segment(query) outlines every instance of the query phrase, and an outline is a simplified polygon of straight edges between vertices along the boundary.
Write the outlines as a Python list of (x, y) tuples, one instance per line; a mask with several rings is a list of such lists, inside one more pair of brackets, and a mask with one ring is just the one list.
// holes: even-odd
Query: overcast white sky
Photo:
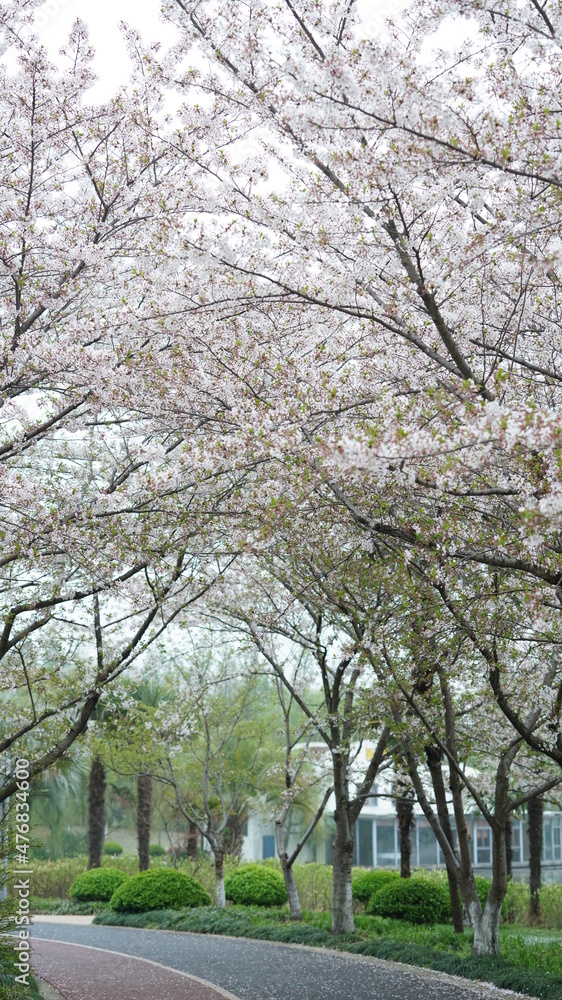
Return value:
[(95, 96), (102, 99), (109, 96), (117, 84), (125, 81), (129, 74), (127, 55), (120, 37), (119, 22), (125, 21), (137, 28), (147, 41), (160, 40), (164, 43), (173, 42), (175, 34), (172, 29), (160, 21), (160, 0), (48, 0), (38, 9), (36, 17), (36, 30), (49, 51), (51, 58), (56, 61), (59, 49), (64, 43), (77, 16), (88, 24), (93, 45), (96, 51), (96, 71), (100, 79)]
[[(120, 37), (119, 23), (124, 20), (139, 30), (146, 41), (160, 40), (165, 45), (178, 39), (174, 29), (160, 21), (160, 0), (46, 0), (36, 11), (36, 28), (52, 59), (56, 61), (60, 47), (64, 44), (74, 20), (79, 17), (88, 24), (93, 45), (96, 51), (96, 72), (100, 78), (93, 99), (103, 99), (110, 96), (116, 85), (126, 81), (129, 75), (127, 55)], [(385, 17), (397, 13), (408, 0), (359, 0), (357, 6), (368, 36), (372, 37), (384, 30)]]

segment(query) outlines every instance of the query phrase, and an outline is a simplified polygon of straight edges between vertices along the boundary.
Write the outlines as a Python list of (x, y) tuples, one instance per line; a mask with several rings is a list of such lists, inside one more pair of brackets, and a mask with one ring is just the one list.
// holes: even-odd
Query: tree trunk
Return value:
[[(426, 757), (434, 791), (438, 816), (443, 831), (453, 849), (455, 847), (446, 794), (441, 763), (443, 754), (439, 747), (429, 746), (426, 750)], [(453, 926), (456, 933), (463, 934), (464, 926), (462, 906), (457, 879), (447, 866), (448, 885)]]
[(505, 825), (505, 840), (506, 862), (507, 876), (509, 880), (512, 876), (513, 853), (512, 844), (512, 825), (511, 816), (509, 815)]
[(346, 816), (338, 822), (338, 816), (336, 811), (336, 834), (333, 845), (333, 877), (332, 900), (332, 931), (338, 934), (355, 932), (352, 900), (351, 875), (353, 858), (354, 840)]
[(88, 801), (88, 868), (95, 868), (101, 867), (105, 828), (106, 813), (105, 808), (105, 788), (106, 782), (104, 765), (99, 757), (95, 757), (91, 765), (89, 778)]
[(302, 921), (302, 910), (298, 891), (294, 877), (293, 866), (289, 862), (289, 856), (285, 845), (284, 824), (286, 818), (290, 807), (286, 804), (275, 821), (275, 836), (277, 853), (281, 863), (283, 875), (287, 891), (290, 910), (290, 919), (293, 921)]
[(405, 795), (397, 797), (396, 802), (396, 809), (399, 833), (400, 837), (400, 876), (403, 878), (410, 878), (411, 872), (410, 862), (411, 854), (411, 830), (413, 823), (413, 800), (411, 796)]
[(226, 903), (224, 879), (224, 852), (215, 849), (214, 854), (215, 877), (216, 899), (216, 906), (219, 908), (226, 908)]
[(281, 858), (282, 870), (287, 891), (290, 911), (290, 921), (302, 921), (302, 910), (298, 891), (294, 876), (293, 866), (288, 864)]
[(138, 851), (139, 871), (149, 870), (150, 860), (149, 845), (150, 841), (151, 815), (152, 778), (148, 773), (137, 774), (137, 829)]
[(529, 868), (530, 902), (529, 915), (532, 922), (537, 922), (540, 918), (540, 903), (541, 869), (543, 842), (543, 819), (544, 805), (542, 797), (537, 797), (529, 801), (528, 806), (529, 852)]
[(225, 833), (228, 838), (227, 842), (228, 854), (233, 856), (239, 859), (241, 855), (243, 847), (243, 831), (245, 822), (245, 818), (244, 814), (232, 813), (228, 816)]
[(186, 838), (186, 853), (188, 858), (196, 859), (199, 845), (199, 832), (195, 823), (190, 820), (188, 822), (188, 830)]
[(472, 952), (473, 956), (500, 956), (499, 935), (499, 929), (501, 913), (501, 903), (491, 903), (487, 901), (484, 912), (478, 915), (474, 909), (473, 915), (469, 914), (474, 933)]

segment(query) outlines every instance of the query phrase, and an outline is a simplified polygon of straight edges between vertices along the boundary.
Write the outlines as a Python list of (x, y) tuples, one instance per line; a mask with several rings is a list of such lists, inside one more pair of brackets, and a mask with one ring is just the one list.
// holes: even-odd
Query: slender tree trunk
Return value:
[(152, 786), (152, 777), (146, 773), (137, 774), (137, 829), (138, 851), (139, 871), (149, 870), (150, 860), (149, 845), (150, 841)]
[(106, 815), (105, 804), (105, 790), (106, 782), (105, 771), (102, 761), (96, 756), (91, 765), (89, 778), (88, 801), (88, 868), (95, 868), (101, 867)]
[(190, 820), (188, 822), (188, 830), (186, 840), (186, 853), (188, 858), (196, 859), (199, 845), (199, 832), (195, 823)]
[[(439, 820), (444, 833), (453, 849), (455, 847), (448, 807), (442, 769), (442, 762), (443, 752), (437, 747), (429, 745), (426, 749), (426, 758), (431, 777)], [(452, 921), (455, 932), (462, 934), (464, 930), (462, 904), (457, 879), (447, 866), (448, 887), (451, 907)]]
[(411, 868), (410, 864), (411, 854), (411, 831), (413, 823), (413, 801), (412, 797), (407, 795), (397, 797), (396, 802), (396, 809), (399, 833), (400, 837), (400, 876), (403, 878), (410, 878), (411, 874)]
[(334, 788), (336, 807), (334, 813), (336, 829), (333, 845), (332, 921), (332, 932), (337, 933), (355, 932), (352, 900), (351, 877), (354, 847), (354, 827), (350, 820), (350, 806), (347, 771), (348, 757), (333, 753), (333, 766)]
[(284, 826), (285, 821), (289, 808), (285, 806), (275, 821), (275, 836), (277, 853), (281, 863), (282, 871), (287, 891), (290, 911), (290, 919), (293, 921), (302, 921), (302, 910), (298, 891), (294, 877), (293, 867), (289, 860), (289, 856), (285, 845)]
[(281, 859), (282, 870), (287, 892), (290, 911), (290, 920), (298, 922), (302, 921), (302, 910), (298, 890), (294, 876), (293, 866), (288, 864)]
[(544, 807), (543, 799), (539, 796), (528, 802), (529, 855), (529, 868), (530, 902), (529, 915), (532, 922), (538, 922), (540, 916), (541, 860), (542, 862)]
[(508, 879), (512, 878), (513, 850), (512, 847), (512, 826), (511, 815), (509, 815), (505, 825), (505, 839), (506, 865), (507, 875)]
[(215, 848), (214, 853), (215, 880), (216, 896), (216, 906), (219, 908), (226, 908), (226, 903), (224, 877), (224, 851)]

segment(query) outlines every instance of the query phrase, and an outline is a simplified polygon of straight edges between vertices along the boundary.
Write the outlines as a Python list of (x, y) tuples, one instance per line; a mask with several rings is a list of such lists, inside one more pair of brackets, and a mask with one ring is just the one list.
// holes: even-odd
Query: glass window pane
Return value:
[(512, 839), (512, 862), (522, 862), (521, 851), (521, 838), (520, 821), (516, 819), (511, 821)]
[(548, 816), (545, 816), (543, 822), (543, 861), (552, 861), (552, 818)]
[(476, 820), (476, 863), (491, 863), (491, 830), (485, 820)]
[(359, 864), (363, 867), (373, 867), (373, 820), (361, 819), (358, 822), (358, 848)]
[(264, 835), (262, 839), (263, 841), (262, 847), (263, 849), (263, 859), (271, 858), (275, 857), (275, 837), (272, 835)]
[(377, 866), (382, 867), (396, 866), (394, 820), (376, 820), (377, 852)]
[(422, 866), (435, 866), (437, 863), (437, 842), (429, 824), (420, 822), (418, 828), (418, 840), (419, 850), (418, 863)]
[(558, 816), (552, 816), (552, 861), (562, 861), (562, 852), (561, 821), (562, 817)]

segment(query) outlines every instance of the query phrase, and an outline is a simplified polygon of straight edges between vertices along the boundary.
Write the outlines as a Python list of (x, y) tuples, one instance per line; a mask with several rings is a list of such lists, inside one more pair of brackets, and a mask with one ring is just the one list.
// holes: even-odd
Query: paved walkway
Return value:
[[(439, 974), (356, 956), (345, 956), (325, 950), (216, 936), (139, 929), (38, 922), (33, 929), (38, 973), (59, 990), (67, 1000), (180, 1000), (217, 1000), (225, 995), (243, 1000), (490, 1000), (517, 996), (482, 984), (471, 984)], [(145, 960), (130, 963), (132, 958)]]
[(238, 1000), (233, 994), (186, 973), (173, 970), (155, 962), (93, 947), (46, 940), (36, 940), (33, 945), (33, 968), (39, 978), (56, 990), (66, 1000), (225, 1000)]

